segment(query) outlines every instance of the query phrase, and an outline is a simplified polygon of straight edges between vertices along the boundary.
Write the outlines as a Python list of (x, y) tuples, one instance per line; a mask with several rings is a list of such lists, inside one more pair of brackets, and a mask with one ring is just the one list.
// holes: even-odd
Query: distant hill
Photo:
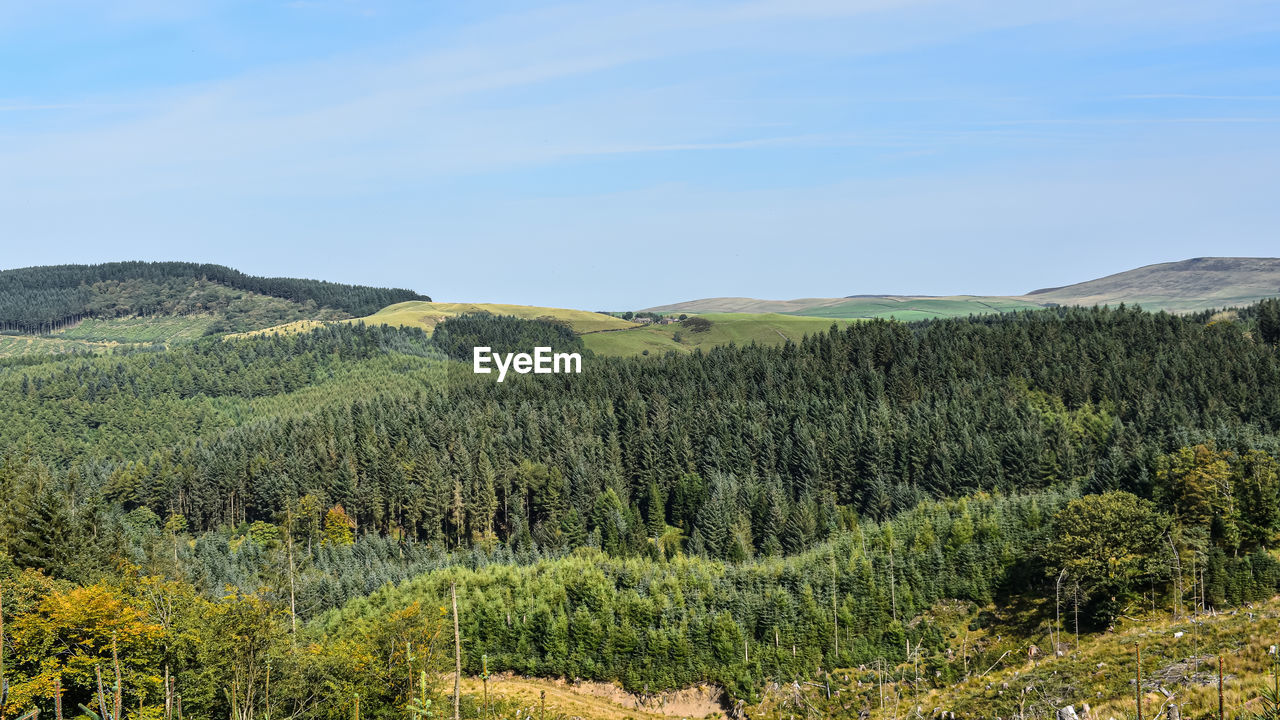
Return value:
[(582, 310), (490, 303), (444, 303), (411, 301), (399, 303), (386, 307), (371, 315), (359, 319), (367, 324), (385, 324), (399, 326), (419, 327), (430, 332), (440, 322), (448, 318), (465, 314), (484, 313), (513, 316), (525, 319), (548, 319), (562, 322), (568, 325), (578, 334), (638, 327), (637, 324), (610, 315)]
[[(92, 265), (39, 266), (0, 271), (0, 329), (28, 333), (51, 332), (86, 318), (112, 318), (158, 314), (171, 315), (199, 314), (229, 304), (227, 293), (218, 292), (217, 287), (283, 300), (301, 306), (331, 310), (350, 316), (364, 315), (396, 302), (431, 299), (412, 290), (369, 287), (305, 279), (252, 276), (221, 265), (180, 262), (117, 262)], [(192, 289), (210, 291), (192, 298)]]
[(1175, 262), (1155, 264), (1089, 281), (1063, 287), (1034, 290), (1023, 297), (1037, 302), (1067, 305), (1141, 304), (1144, 308), (1189, 311), (1250, 304), (1263, 298), (1280, 295), (1280, 258), (1246, 258), (1204, 257)]
[(1151, 265), (1093, 280), (1057, 288), (1035, 290), (1020, 296), (944, 296), (857, 295), (839, 298), (809, 298), (780, 301), (730, 297), (709, 298), (656, 306), (648, 311), (663, 313), (706, 313), (713, 312), (772, 313), (838, 318), (865, 318), (888, 317), (909, 320), (977, 314), (1060, 305), (1094, 305), (1139, 304), (1148, 309), (1187, 312), (1255, 303), (1264, 298), (1280, 295), (1280, 258), (1237, 258), (1211, 257)]
[(0, 356), (103, 349), (124, 345), (140, 345), (190, 340), (203, 336), (250, 331), (298, 321), (330, 321), (362, 316), (399, 301), (430, 299), (414, 291), (343, 284), (317, 280), (251, 276), (225, 266), (179, 262), (119, 262), (94, 265), (41, 266), (0, 271)]
[(689, 352), (700, 348), (704, 350), (731, 343), (742, 345), (754, 343), (762, 345), (779, 345), (789, 340), (798, 342), (808, 335), (827, 331), (833, 324), (846, 325), (842, 321), (818, 317), (804, 317), (773, 313), (704, 313), (697, 316), (709, 322), (705, 329), (699, 329), (686, 323), (640, 326), (620, 332), (597, 332), (584, 335), (583, 339), (586, 347), (599, 355), (620, 356), (643, 354), (664, 354), (670, 351)]
[[(444, 303), (411, 301), (393, 305), (371, 315), (338, 322), (422, 328), (430, 333), (445, 320), (467, 314), (484, 313), (534, 320), (541, 319), (563, 323), (580, 336), (586, 349), (603, 356), (661, 355), (671, 351), (686, 352), (734, 343), (772, 345), (801, 340), (804, 336), (828, 330), (834, 324), (846, 324), (839, 320), (825, 317), (806, 317), (772, 313), (721, 313), (699, 314), (710, 324), (697, 330), (680, 323), (663, 325), (634, 322), (607, 314), (571, 309), (489, 303)], [(230, 336), (229, 338), (269, 334), (284, 335), (314, 330), (326, 323), (303, 320)]]
[(1043, 304), (1025, 298), (1000, 296), (922, 296), (864, 295), (838, 298), (812, 298), (776, 301), (747, 298), (710, 298), (683, 302), (649, 308), (650, 312), (667, 313), (777, 313), (797, 316), (854, 319), (891, 318), (907, 321), (1040, 308)]

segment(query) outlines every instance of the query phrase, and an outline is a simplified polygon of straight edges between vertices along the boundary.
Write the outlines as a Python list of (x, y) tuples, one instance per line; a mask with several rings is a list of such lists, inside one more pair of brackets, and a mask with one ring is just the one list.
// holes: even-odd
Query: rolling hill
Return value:
[[(582, 337), (585, 347), (598, 355), (613, 356), (664, 354), (669, 351), (686, 352), (734, 343), (742, 345), (753, 343), (771, 345), (801, 340), (804, 336), (829, 329), (836, 320), (824, 317), (805, 317), (773, 313), (710, 313), (699, 315), (711, 323), (707, 330), (698, 333), (678, 323), (669, 325), (645, 325), (610, 315), (571, 309), (486, 303), (444, 303), (411, 301), (390, 306), (369, 316), (341, 321), (418, 328), (431, 332), (442, 321), (465, 314), (478, 313), (513, 316), (525, 319), (544, 319), (564, 323)], [(228, 336), (243, 337), (266, 334), (291, 334), (310, 331), (325, 324), (320, 322), (304, 320)]]
[(416, 327), (429, 331), (446, 318), (473, 313), (488, 313), (496, 315), (509, 315), (526, 319), (546, 319), (563, 322), (580, 334), (637, 327), (637, 324), (613, 316), (582, 310), (489, 303), (454, 303), (410, 301), (388, 306), (371, 315), (358, 319), (368, 324), (384, 324), (406, 327)]
[(1139, 304), (1148, 309), (1184, 312), (1246, 304), (1280, 293), (1280, 258), (1198, 258), (1179, 262), (1156, 264), (1068, 286), (1035, 290), (1019, 296), (855, 296), (780, 300), (727, 297), (688, 301), (651, 308), (651, 312), (700, 315), (712, 325), (700, 333), (678, 325), (645, 325), (606, 314), (573, 309), (491, 303), (435, 302), (411, 290), (364, 287), (312, 280), (255, 277), (218, 265), (137, 262), (40, 267), (0, 271), (0, 356), (112, 350), (187, 341), (208, 335), (232, 337), (306, 332), (333, 322), (361, 322), (431, 330), (444, 319), (477, 312), (562, 322), (582, 337), (587, 348), (600, 355), (665, 354), (736, 343), (776, 344), (828, 329), (833, 320), (886, 318), (907, 321), (996, 313), (1064, 305)]
[(1280, 258), (1243, 258), (1205, 257), (1176, 262), (1155, 264), (1089, 281), (1063, 287), (1034, 290), (1023, 297), (1039, 303), (1050, 302), (1065, 305), (1139, 304), (1147, 308), (1182, 312), (1249, 304), (1263, 298), (1280, 295)]
[(710, 327), (704, 331), (695, 331), (681, 324), (640, 326), (620, 332), (598, 332), (582, 335), (587, 348), (599, 355), (618, 356), (641, 354), (660, 354), (670, 351), (687, 352), (733, 343), (741, 345), (753, 343), (765, 345), (776, 345), (790, 340), (798, 343), (805, 335), (826, 331), (834, 324), (843, 325), (848, 322), (818, 317), (803, 317), (772, 313), (707, 313), (697, 316), (711, 322)]
[(208, 335), (239, 333), (304, 321), (335, 321), (368, 314), (397, 301), (430, 299), (412, 290), (367, 287), (314, 280), (250, 276), (225, 266), (179, 262), (120, 262), (95, 265), (41, 266), (0, 271), (0, 356), (108, 350), (119, 347), (137, 347), (193, 340)]
[(1139, 304), (1145, 308), (1179, 313), (1249, 304), (1264, 298), (1280, 295), (1280, 258), (1203, 257), (1177, 262), (1155, 264), (1068, 286), (1035, 290), (1019, 296), (944, 296), (857, 295), (840, 298), (809, 298), (776, 301), (737, 297), (708, 298), (657, 306), (648, 310), (661, 313), (703, 313), (712, 312), (779, 313), (819, 317), (852, 318), (892, 317), (901, 321), (978, 314), (1063, 305), (1096, 305)]

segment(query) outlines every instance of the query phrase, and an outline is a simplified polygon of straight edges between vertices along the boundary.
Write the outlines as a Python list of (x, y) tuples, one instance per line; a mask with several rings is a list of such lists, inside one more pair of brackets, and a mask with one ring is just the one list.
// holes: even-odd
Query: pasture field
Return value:
[(578, 334), (637, 327), (637, 324), (616, 317), (588, 311), (546, 307), (485, 303), (447, 303), (416, 301), (409, 301), (392, 305), (372, 315), (357, 319), (368, 324), (382, 324), (417, 327), (430, 331), (440, 322), (447, 318), (465, 314), (486, 312), (496, 315), (509, 315), (527, 319), (548, 319), (561, 321), (568, 324)]
[(1033, 303), (1004, 297), (959, 296), (934, 298), (882, 297), (852, 298), (845, 302), (829, 305), (808, 308), (790, 313), (812, 317), (860, 319), (889, 318), (906, 321), (985, 314), (1022, 310), (1038, 309), (1042, 306)]
[(748, 313), (706, 313), (698, 316), (711, 322), (711, 327), (703, 332), (696, 332), (682, 324), (642, 326), (626, 330), (585, 334), (582, 339), (588, 349), (600, 355), (619, 356), (642, 354), (646, 349), (651, 355), (674, 351), (688, 352), (698, 348), (706, 350), (712, 347), (733, 343), (743, 345), (753, 343), (772, 345), (801, 340), (805, 335), (826, 331), (834, 325), (847, 326), (848, 320), (796, 316), (773, 313), (760, 314)]

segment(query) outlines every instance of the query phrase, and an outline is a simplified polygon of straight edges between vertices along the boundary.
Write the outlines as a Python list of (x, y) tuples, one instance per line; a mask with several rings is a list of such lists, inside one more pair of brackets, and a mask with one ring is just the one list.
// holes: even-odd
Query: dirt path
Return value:
[[(697, 687), (663, 695), (665, 700), (661, 708), (651, 707), (640, 709), (638, 698), (614, 685), (592, 682), (569, 684), (562, 680), (549, 680), (507, 675), (495, 675), (489, 680), (490, 695), (518, 700), (536, 719), (540, 700), (540, 692), (546, 691), (546, 710), (568, 715), (598, 720), (668, 720), (675, 718), (701, 720), (706, 717), (725, 718), (717, 700), (720, 690), (713, 688)], [(463, 678), (463, 692), (480, 695), (483, 686), (480, 680), (473, 678)]]

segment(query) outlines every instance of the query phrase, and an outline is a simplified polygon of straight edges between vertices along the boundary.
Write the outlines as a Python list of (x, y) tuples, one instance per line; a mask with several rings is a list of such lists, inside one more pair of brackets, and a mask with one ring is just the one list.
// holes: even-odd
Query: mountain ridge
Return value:
[(837, 298), (802, 298), (790, 300), (772, 300), (737, 297), (712, 297), (661, 305), (646, 309), (652, 312), (778, 312), (787, 314), (853, 318), (894, 317), (901, 319), (922, 319), (921, 315), (935, 317), (1063, 305), (1139, 304), (1149, 309), (1183, 313), (1247, 304), (1280, 294), (1280, 258), (1232, 257), (1205, 256), (1179, 261), (1152, 264), (1073, 284), (1032, 290), (1022, 295), (849, 295)]

